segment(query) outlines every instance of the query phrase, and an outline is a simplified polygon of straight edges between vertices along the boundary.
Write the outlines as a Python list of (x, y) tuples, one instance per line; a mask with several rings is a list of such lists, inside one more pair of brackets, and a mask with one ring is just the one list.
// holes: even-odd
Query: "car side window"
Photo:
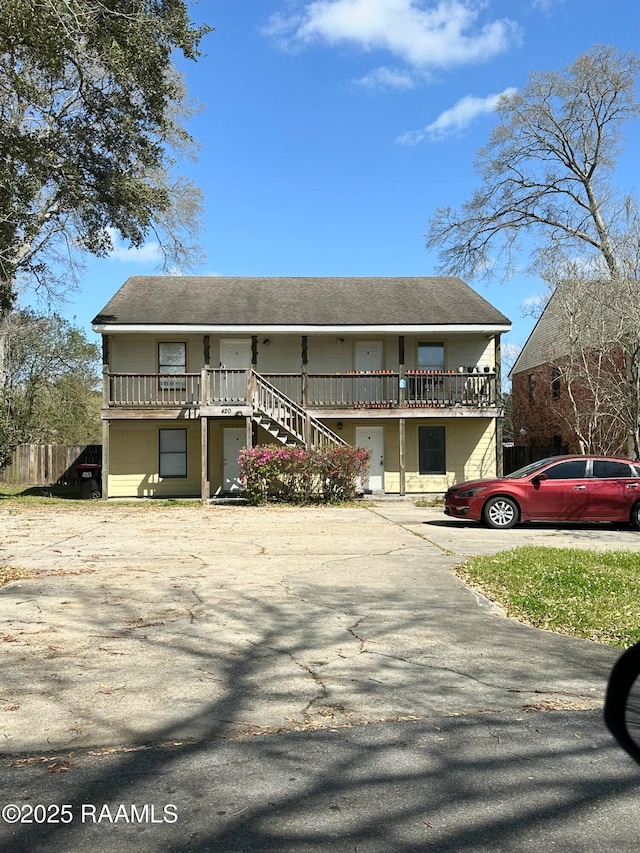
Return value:
[(544, 471), (548, 479), (581, 479), (585, 478), (586, 460), (571, 460), (552, 466)]
[(593, 465), (593, 476), (596, 478), (628, 478), (636, 476), (632, 473), (631, 466), (625, 463), (611, 460), (594, 460)]

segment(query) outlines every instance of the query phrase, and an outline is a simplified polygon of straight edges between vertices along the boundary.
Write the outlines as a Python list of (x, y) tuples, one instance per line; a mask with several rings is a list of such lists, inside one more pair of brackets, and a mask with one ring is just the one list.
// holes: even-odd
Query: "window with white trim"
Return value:
[(161, 478), (187, 478), (187, 429), (159, 429), (159, 474)]
[[(159, 386), (161, 390), (186, 390), (186, 375), (187, 370), (186, 359), (186, 342), (160, 342), (158, 345), (158, 370), (161, 375)], [(165, 374), (167, 374), (178, 374), (175, 379)]]
[(418, 345), (418, 361), (417, 365), (418, 369), (425, 370), (444, 371), (444, 343), (440, 342), (420, 342)]

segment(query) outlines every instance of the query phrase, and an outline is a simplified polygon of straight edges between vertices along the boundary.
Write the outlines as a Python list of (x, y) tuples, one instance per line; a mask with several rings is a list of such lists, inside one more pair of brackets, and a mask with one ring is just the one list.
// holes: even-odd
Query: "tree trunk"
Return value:
[(7, 382), (7, 368), (6, 363), (8, 347), (8, 342), (9, 324), (11, 313), (9, 309), (0, 311), (0, 395), (4, 392)]

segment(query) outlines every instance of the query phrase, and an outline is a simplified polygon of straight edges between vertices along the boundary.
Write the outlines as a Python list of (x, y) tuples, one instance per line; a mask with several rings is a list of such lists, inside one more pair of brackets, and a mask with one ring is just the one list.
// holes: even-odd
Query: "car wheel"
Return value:
[(640, 500), (632, 507), (630, 515), (630, 521), (633, 528), (640, 531)]
[(483, 520), (486, 526), (495, 529), (508, 529), (514, 526), (518, 522), (519, 512), (517, 504), (510, 498), (501, 496), (497, 496), (487, 501), (483, 509)]

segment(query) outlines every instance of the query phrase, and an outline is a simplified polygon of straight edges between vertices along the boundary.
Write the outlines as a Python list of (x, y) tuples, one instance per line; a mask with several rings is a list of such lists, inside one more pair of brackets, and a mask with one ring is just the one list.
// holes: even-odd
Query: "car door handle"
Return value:
[(584, 490), (587, 488), (586, 485), (577, 485), (573, 487), (573, 490)]
[(626, 488), (631, 489), (636, 488), (638, 487), (638, 483), (637, 483), (633, 482), (635, 483), (626, 484)]

